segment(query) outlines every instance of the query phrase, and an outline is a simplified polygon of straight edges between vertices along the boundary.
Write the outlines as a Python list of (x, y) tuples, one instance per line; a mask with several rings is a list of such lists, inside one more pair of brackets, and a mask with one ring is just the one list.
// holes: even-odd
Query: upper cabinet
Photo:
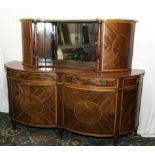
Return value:
[(66, 20), (43, 20), (25, 19), (21, 19), (22, 32), (23, 54), (23, 64), (32, 66), (41, 67), (62, 67), (67, 65), (70, 67), (87, 67), (99, 72), (118, 71), (128, 71), (131, 69), (132, 63), (133, 48), (134, 38), (135, 25), (136, 21), (130, 20)]

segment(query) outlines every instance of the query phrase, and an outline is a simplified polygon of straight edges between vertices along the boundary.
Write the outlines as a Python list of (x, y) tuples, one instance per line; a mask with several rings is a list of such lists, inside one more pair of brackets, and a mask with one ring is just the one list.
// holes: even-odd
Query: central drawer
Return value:
[(63, 80), (63, 81), (65, 84), (69, 84), (82, 86), (86, 86), (90, 87), (88, 86), (92, 87), (90, 86), (97, 87), (108, 87), (117, 88), (118, 86), (118, 79), (116, 78), (97, 78), (83, 77), (68, 75), (64, 75)]

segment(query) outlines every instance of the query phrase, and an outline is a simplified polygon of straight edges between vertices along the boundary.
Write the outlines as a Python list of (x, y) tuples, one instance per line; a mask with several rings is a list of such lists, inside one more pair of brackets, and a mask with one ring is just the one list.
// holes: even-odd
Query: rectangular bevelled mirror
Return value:
[(98, 24), (96, 23), (59, 23), (57, 28), (58, 30), (58, 39), (57, 58), (59, 60), (77, 61), (86, 62), (92, 62), (96, 60), (96, 52), (98, 36)]

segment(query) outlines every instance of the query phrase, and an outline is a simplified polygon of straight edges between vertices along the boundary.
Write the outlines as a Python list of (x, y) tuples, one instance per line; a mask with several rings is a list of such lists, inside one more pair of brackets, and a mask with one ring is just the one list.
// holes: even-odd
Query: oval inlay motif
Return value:
[(80, 122), (87, 123), (94, 123), (98, 121), (100, 120), (98, 119), (100, 119), (102, 115), (102, 111), (100, 107), (95, 103), (91, 101), (80, 101), (74, 106), (74, 110), (75, 116)]
[(128, 40), (126, 36), (122, 34), (118, 34), (120, 35), (117, 35), (113, 42), (112, 46), (113, 50), (113, 52), (114, 50), (116, 54), (117, 52), (117, 54), (122, 56), (128, 53), (129, 47)]
[(37, 96), (29, 94), (30, 95), (21, 95), (19, 101), (20, 101), (19, 105), (20, 103), (20, 107), (22, 111), (29, 115), (33, 115), (33, 114), (37, 113), (42, 110), (42, 106), (41, 102), (42, 102), (40, 98)]

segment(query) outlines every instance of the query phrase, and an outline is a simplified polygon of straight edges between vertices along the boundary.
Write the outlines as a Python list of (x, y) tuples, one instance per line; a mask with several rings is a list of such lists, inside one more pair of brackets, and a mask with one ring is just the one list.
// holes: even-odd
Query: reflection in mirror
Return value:
[(60, 60), (81, 61), (85, 61), (89, 62), (97, 60), (96, 59), (96, 54), (98, 31), (98, 24), (96, 23), (62, 23), (58, 24), (58, 40), (57, 59)]

